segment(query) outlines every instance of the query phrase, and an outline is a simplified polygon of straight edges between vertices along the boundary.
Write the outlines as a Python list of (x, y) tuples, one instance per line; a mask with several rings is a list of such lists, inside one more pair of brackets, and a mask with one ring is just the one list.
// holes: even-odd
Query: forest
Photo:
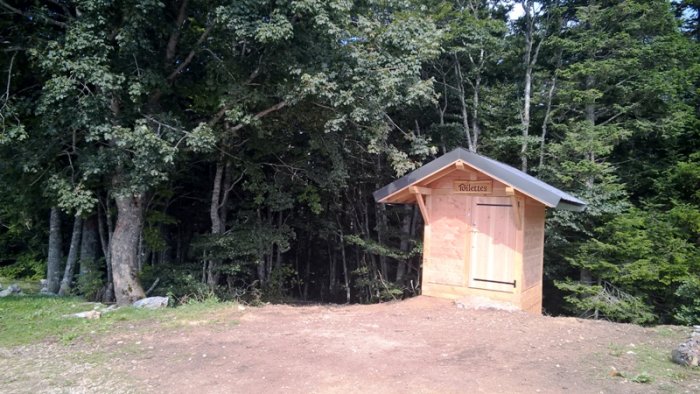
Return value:
[(586, 212), (548, 211), (545, 245), (545, 312), (644, 324), (700, 324), (700, 1), (691, 0), (0, 0), (0, 278), (46, 279), (49, 293), (126, 304), (148, 295), (168, 295), (179, 302), (210, 298), (258, 302), (290, 300), (341, 303), (372, 303), (420, 295), (422, 219), (416, 207), (376, 205), (371, 192), (458, 146), (509, 164), (586, 201)]

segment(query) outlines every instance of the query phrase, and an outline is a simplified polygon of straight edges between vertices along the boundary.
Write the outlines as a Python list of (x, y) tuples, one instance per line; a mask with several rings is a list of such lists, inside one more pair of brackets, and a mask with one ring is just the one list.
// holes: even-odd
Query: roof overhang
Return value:
[(372, 193), (378, 203), (405, 203), (405, 201), (397, 200), (398, 196), (405, 194), (409, 187), (414, 186), (430, 177), (443, 171), (460, 162), (540, 202), (546, 206), (552, 208), (579, 212), (585, 210), (586, 203), (575, 197), (523, 172), (508, 165), (461, 148), (457, 148)]

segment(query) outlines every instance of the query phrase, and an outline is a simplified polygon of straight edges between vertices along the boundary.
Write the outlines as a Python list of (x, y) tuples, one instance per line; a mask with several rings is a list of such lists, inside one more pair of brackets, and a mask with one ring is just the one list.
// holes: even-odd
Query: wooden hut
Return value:
[(495, 300), (509, 302), (523, 310), (541, 314), (545, 209), (550, 208), (583, 211), (586, 203), (510, 166), (466, 150), (459, 148), (446, 154), (376, 191), (373, 196), (378, 203), (405, 204), (418, 204), (425, 224), (424, 235), (422, 275), (422, 295), (456, 299), (471, 295), (484, 296)]

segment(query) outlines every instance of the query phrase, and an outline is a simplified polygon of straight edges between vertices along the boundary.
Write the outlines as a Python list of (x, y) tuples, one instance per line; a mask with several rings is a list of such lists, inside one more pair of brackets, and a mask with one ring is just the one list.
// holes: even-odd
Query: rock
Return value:
[(82, 318), (87, 319), (99, 319), (101, 316), (101, 312), (95, 310), (91, 310), (91, 311), (82, 312), (68, 315), (66, 317)]
[(133, 302), (133, 306), (137, 308), (156, 309), (163, 308), (167, 307), (169, 303), (169, 297), (149, 297)]
[(20, 288), (18, 284), (13, 284), (7, 287), (7, 289), (0, 291), (0, 297), (6, 297), (13, 294), (18, 295), (22, 293)]
[(240, 311), (245, 311), (246, 307), (245, 309), (245, 306), (239, 304), (237, 308), (239, 312)]
[(119, 309), (119, 307), (115, 304), (113, 304), (107, 307), (102, 310), (103, 313), (107, 313), (115, 311)]
[(700, 335), (692, 335), (690, 338), (673, 350), (671, 356), (673, 362), (681, 365), (694, 367), (698, 367), (700, 363)]
[(474, 310), (496, 310), (513, 312), (521, 310), (516, 306), (507, 302), (502, 302), (479, 296), (466, 296), (454, 301), (456, 308)]
[(48, 280), (46, 279), (41, 279), (40, 282), (40, 294), (47, 294), (49, 293), (48, 288)]

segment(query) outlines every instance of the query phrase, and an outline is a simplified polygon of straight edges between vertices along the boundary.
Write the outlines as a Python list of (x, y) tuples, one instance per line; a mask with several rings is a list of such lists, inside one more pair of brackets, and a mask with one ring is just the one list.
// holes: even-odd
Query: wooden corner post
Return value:
[(522, 229), (522, 219), (521, 219), (519, 203), (516, 197), (514, 188), (510, 187), (506, 187), (506, 193), (510, 198), (512, 206), (515, 222), (518, 229)]

